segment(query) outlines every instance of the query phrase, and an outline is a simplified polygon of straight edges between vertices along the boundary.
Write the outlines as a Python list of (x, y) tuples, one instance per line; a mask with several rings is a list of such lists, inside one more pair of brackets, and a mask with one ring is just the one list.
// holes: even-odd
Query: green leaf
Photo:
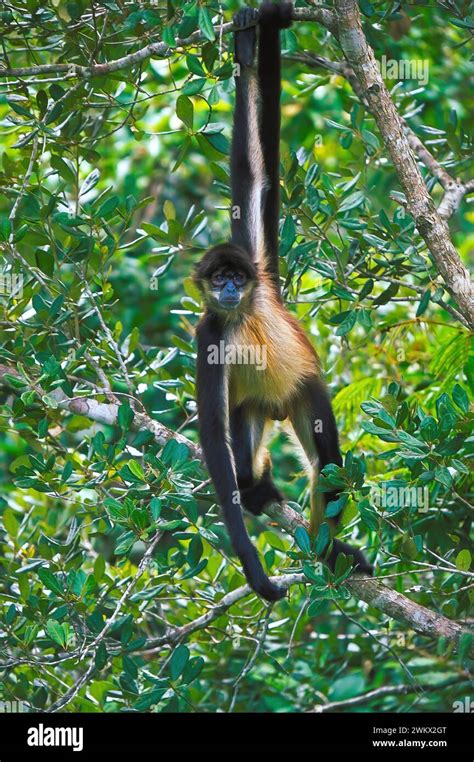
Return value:
[(23, 388), (27, 385), (27, 381), (26, 381), (19, 377), (15, 375), (8, 373), (3, 373), (3, 380), (10, 386), (14, 388)]
[(367, 499), (363, 499), (358, 505), (362, 522), (370, 529), (377, 530), (379, 525), (379, 518), (375, 510), (371, 507), (369, 502)]
[(300, 526), (296, 530), (294, 534), (294, 538), (296, 543), (301, 550), (307, 555), (309, 555), (311, 551), (311, 543), (310, 538), (308, 533), (304, 527)]
[(331, 538), (330, 528), (327, 522), (321, 524), (316, 540), (315, 547), (315, 551), (318, 556), (322, 555), (328, 546)]
[(328, 608), (328, 601), (324, 599), (317, 599), (310, 604), (307, 610), (307, 616), (311, 618), (312, 617), (320, 616), (326, 612)]
[(119, 407), (118, 412), (118, 423), (120, 427), (126, 431), (128, 431), (134, 418), (134, 413), (130, 406), (128, 402), (124, 401)]
[(351, 674), (340, 678), (333, 682), (329, 690), (329, 695), (332, 700), (337, 701), (346, 699), (363, 694), (365, 687), (365, 678), (359, 674)]
[(206, 78), (206, 73), (203, 67), (199, 58), (193, 54), (189, 54), (186, 58), (187, 67), (191, 73), (195, 74), (199, 77)]
[(93, 572), (96, 582), (100, 582), (105, 572), (106, 563), (104, 558), (102, 555), (98, 555), (94, 563), (94, 567)]
[(463, 549), (457, 554), (455, 563), (457, 568), (461, 571), (469, 571), (471, 564), (471, 552), (467, 549)]
[(99, 644), (95, 656), (95, 664), (97, 669), (101, 670), (107, 664), (108, 658), (108, 653), (105, 645), (103, 641)]
[(19, 524), (18, 520), (13, 511), (8, 507), (3, 514), (3, 525), (8, 533), (13, 539), (17, 536), (19, 528)]
[(67, 639), (65, 631), (60, 623), (53, 619), (49, 619), (46, 624), (46, 630), (51, 639), (62, 647), (66, 647)]
[(427, 308), (431, 297), (431, 293), (428, 288), (424, 293), (419, 303), (418, 308), (416, 312), (416, 317), (423, 315)]
[(178, 679), (183, 672), (188, 661), (189, 657), (189, 649), (183, 644), (179, 644), (175, 649), (172, 655), (169, 667), (171, 678), (173, 681)]
[(183, 580), (191, 578), (198, 575), (206, 567), (208, 563), (208, 559), (202, 559), (199, 563), (189, 570), (182, 575), (181, 579)]
[(131, 459), (127, 461), (127, 465), (132, 474), (138, 479), (145, 482), (145, 474), (141, 465), (136, 461)]
[(203, 78), (197, 78), (199, 79), (194, 79), (186, 83), (182, 89), (182, 94), (184, 95), (191, 96), (200, 93), (203, 88), (207, 83), (207, 80)]
[(453, 400), (458, 407), (466, 414), (469, 410), (469, 399), (467, 394), (463, 388), (459, 384), (455, 384), (452, 391), (452, 396)]
[(143, 712), (147, 710), (152, 706), (158, 703), (166, 692), (166, 688), (158, 688), (147, 691), (146, 690), (134, 704), (134, 708), (139, 712)]
[(214, 149), (224, 154), (228, 154), (230, 149), (229, 142), (225, 135), (220, 133), (211, 134), (207, 132), (205, 136)]
[(205, 662), (204, 658), (199, 656), (190, 659), (187, 663), (182, 674), (182, 684), (188, 685), (192, 682), (198, 677), (202, 670), (204, 666)]
[(193, 129), (193, 125), (194, 109), (193, 104), (190, 98), (185, 95), (180, 95), (177, 100), (176, 105), (176, 113), (179, 119), (191, 130)]
[(334, 517), (340, 514), (346, 505), (348, 500), (348, 495), (342, 494), (337, 500), (333, 500), (327, 503), (324, 516), (329, 517)]
[(0, 240), (4, 241), (8, 241), (10, 235), (12, 230), (11, 223), (8, 217), (3, 217), (0, 221)]
[(61, 481), (64, 483), (68, 481), (73, 472), (73, 465), (72, 461), (68, 460), (65, 464), (62, 473), (61, 477)]
[(198, 19), (199, 27), (208, 41), (214, 41), (215, 37), (215, 33), (209, 13), (208, 9), (204, 6), (199, 6)]
[(163, 42), (167, 44), (168, 46), (172, 48), (176, 46), (176, 31), (174, 25), (168, 25), (163, 29), (162, 34), (162, 38)]
[(452, 485), (452, 476), (448, 468), (442, 466), (435, 469), (435, 480), (444, 486), (449, 489)]
[(76, 185), (76, 175), (73, 169), (67, 164), (65, 160), (60, 157), (54, 154), (51, 158), (51, 164), (52, 168), (56, 170), (61, 178), (71, 185)]
[(343, 336), (347, 334), (354, 326), (356, 322), (357, 316), (357, 311), (354, 310), (349, 312), (343, 321), (339, 326), (336, 331), (336, 335)]
[(62, 596), (64, 592), (63, 586), (51, 571), (43, 567), (39, 569), (37, 573), (39, 578), (47, 589)]
[(110, 216), (116, 209), (120, 202), (120, 199), (116, 196), (112, 196), (107, 198), (99, 208), (97, 212), (97, 216), (106, 218)]
[(400, 547), (400, 551), (402, 556), (406, 557), (412, 560), (416, 558), (418, 554), (418, 549), (414, 540), (414, 539), (407, 534), (406, 533), (403, 537)]

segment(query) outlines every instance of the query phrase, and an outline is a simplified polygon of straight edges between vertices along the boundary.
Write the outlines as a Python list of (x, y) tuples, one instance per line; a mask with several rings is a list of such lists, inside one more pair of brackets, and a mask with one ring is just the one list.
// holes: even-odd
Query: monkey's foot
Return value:
[(254, 61), (256, 42), (256, 26), (248, 26), (258, 20), (259, 12), (255, 9), (246, 7), (239, 11), (233, 18), (233, 24), (238, 30), (235, 35), (235, 61), (244, 66), (252, 66)]
[(373, 576), (374, 568), (367, 560), (362, 552), (349, 544), (337, 539), (334, 539), (331, 551), (327, 560), (330, 569), (334, 572), (338, 553), (343, 553), (347, 556), (353, 556), (353, 571), (362, 574), (369, 576)]
[(272, 503), (281, 503), (284, 499), (281, 493), (271, 480), (262, 480), (256, 484), (241, 491), (241, 497), (242, 503), (245, 509), (254, 515), (261, 515), (265, 507)]

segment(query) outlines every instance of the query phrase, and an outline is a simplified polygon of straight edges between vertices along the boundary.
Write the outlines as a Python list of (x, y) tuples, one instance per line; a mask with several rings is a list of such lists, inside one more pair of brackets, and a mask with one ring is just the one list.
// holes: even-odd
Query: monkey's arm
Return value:
[(248, 23), (255, 22), (259, 12), (251, 8), (245, 8), (234, 16), (234, 25), (243, 28), (234, 34), (234, 57), (236, 90), (231, 155), (231, 189), (232, 195), (231, 220), (232, 242), (244, 248), (254, 262), (259, 256), (259, 242), (263, 237), (261, 205), (261, 197), (264, 183), (263, 162), (258, 125), (258, 97), (257, 74), (254, 62), (256, 43), (256, 26), (246, 28)]
[(280, 127), (281, 61), (280, 30), (291, 25), (292, 4), (288, 2), (278, 3), (265, 3), (261, 6), (259, 14), (259, 37), (258, 70), (259, 89), (261, 94), (261, 113), (260, 126), (266, 184), (263, 205), (263, 223), (266, 269), (280, 294), (278, 253), (279, 245), (280, 187), (280, 162), (279, 155)]
[(254, 591), (267, 600), (275, 601), (285, 596), (285, 591), (272, 583), (264, 572), (257, 553), (248, 536), (242, 514), (239, 491), (233, 458), (229, 442), (230, 438), (228, 416), (227, 382), (224, 364), (209, 364), (209, 346), (214, 345), (219, 346), (221, 334), (212, 323), (212, 319), (205, 319), (200, 325), (197, 332), (198, 349), (197, 372), (197, 397), (200, 438), (207, 466), (221, 504), (225, 523), (235, 552), (241, 561), (247, 581)]

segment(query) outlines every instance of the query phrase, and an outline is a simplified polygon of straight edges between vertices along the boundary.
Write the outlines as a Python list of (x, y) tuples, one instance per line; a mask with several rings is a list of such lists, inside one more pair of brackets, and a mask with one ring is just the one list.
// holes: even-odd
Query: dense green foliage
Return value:
[[(292, 586), (289, 598), (270, 609), (254, 596), (246, 596), (206, 626), (174, 640), (174, 628), (188, 626), (245, 581), (232, 556), (206, 472), (181, 441), (158, 445), (149, 430), (133, 430), (140, 410), (196, 442), (193, 331), (201, 309), (190, 271), (208, 244), (228, 236), (228, 157), (233, 98), (231, 35), (219, 36), (219, 13), (229, 20), (238, 3), (192, 2), (14, 0), (1, 3), (2, 66), (109, 63), (160, 39), (171, 48), (166, 56), (90, 77), (60, 71), (0, 79), (1, 154), (0, 189), (2, 288), (0, 295), (0, 363), (13, 369), (0, 392), (0, 670), (3, 666), (0, 698), (43, 709), (60, 700), (90, 666), (95, 668), (65, 708), (80, 711), (173, 710), (305, 711), (324, 701), (343, 700), (382, 686), (416, 683), (434, 686), (407, 696), (387, 696), (362, 705), (360, 710), (449, 710), (469, 690), (464, 684), (438, 690), (434, 687), (465, 672), (468, 642), (456, 652), (442, 640), (429, 640), (351, 597), (344, 585), (316, 567), (314, 548), (303, 529), (292, 538), (263, 517), (247, 524), (271, 574), (304, 570), (309, 584)], [(473, 591), (469, 535), (473, 506), (469, 470), (469, 395), (474, 379), (469, 331), (442, 306), (455, 306), (401, 201), (395, 173), (373, 121), (342, 76), (290, 59), (303, 50), (342, 60), (335, 39), (317, 23), (299, 23), (283, 35), (285, 56), (282, 104), (282, 196), (281, 265), (286, 301), (305, 327), (319, 353), (333, 397), (346, 459), (344, 469), (328, 468), (322, 482), (344, 486), (345, 517), (341, 534), (364, 547), (388, 585), (430, 608), (458, 621), (467, 620)], [(399, 3), (363, 1), (365, 32), (378, 57), (427, 62), (429, 75), (424, 87), (412, 79), (386, 80), (402, 115), (452, 175), (468, 179), (472, 152), (473, 68), (468, 45), (473, 33), (472, 3), (457, 1), (458, 12), (430, 4), (403, 5), (413, 23), (399, 36)], [(278, 431), (271, 447), (277, 481), (295, 509), (307, 510), (306, 480), (291, 445)], [(120, 403), (116, 427), (64, 409), (63, 396)], [(473, 214), (465, 200), (450, 222), (454, 243), (465, 262), (474, 245)], [(150, 539), (163, 532), (149, 565), (117, 609)], [(205, 42), (181, 47), (175, 42), (200, 29)], [(97, 648), (90, 647), (115, 610), (114, 622)], [(443, 189), (422, 169), (437, 203)]]

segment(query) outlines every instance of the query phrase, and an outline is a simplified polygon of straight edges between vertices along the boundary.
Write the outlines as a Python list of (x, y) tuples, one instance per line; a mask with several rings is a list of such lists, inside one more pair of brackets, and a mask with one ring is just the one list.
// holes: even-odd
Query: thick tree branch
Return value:
[[(474, 286), (471, 282), (469, 272), (460, 259), (450, 237), (449, 230), (444, 216), (448, 210), (442, 209), (443, 216), (437, 211), (429, 194), (403, 126), (402, 120), (380, 74), (373, 51), (367, 42), (362, 28), (360, 14), (356, 0), (334, 0), (338, 20), (339, 40), (345, 56), (351, 66), (390, 155), (400, 183), (406, 196), (407, 207), (448, 289), (470, 327), (474, 329)], [(452, 207), (451, 199), (447, 206)]]
[[(456, 644), (466, 631), (461, 625), (412, 601), (405, 596), (393, 590), (377, 579), (354, 575), (345, 583), (356, 598), (365, 602), (392, 618), (427, 636), (438, 638), (443, 637)], [(111, 403), (101, 403), (92, 399), (78, 398), (68, 399), (61, 390), (48, 393), (48, 398), (54, 396), (59, 407), (67, 411), (88, 417), (92, 420), (110, 425), (116, 424), (118, 417), (118, 405)], [(132, 426), (136, 430), (146, 430), (152, 432), (157, 443), (162, 445), (171, 438), (187, 445), (195, 458), (204, 459), (199, 446), (143, 414), (136, 413)], [(298, 513), (286, 505), (272, 505), (265, 509), (266, 514), (292, 535), (299, 526), (308, 527), (308, 522)], [(0, 364), (0, 386), (10, 386), (8, 376), (22, 377), (14, 368)], [(246, 585), (228, 594), (225, 598), (229, 605), (253, 592)], [(193, 631), (201, 628), (192, 623), (175, 635), (171, 634), (162, 639), (158, 639), (157, 644), (176, 638), (185, 637)], [(297, 578), (292, 575), (285, 575), (285, 584), (304, 582), (302, 578)], [(45, 395), (44, 391), (37, 385), (30, 384), (40, 397)], [(215, 618), (210, 612), (199, 619), (205, 627), (208, 623), (207, 615)], [(221, 604), (211, 611), (218, 613)]]
[[(150, 58), (163, 58), (171, 56), (174, 50), (199, 45), (208, 41), (199, 29), (186, 38), (177, 39), (175, 48), (171, 48), (165, 43), (161, 41), (152, 42), (136, 51), (120, 58), (104, 63), (93, 63), (87, 66), (73, 63), (59, 63), (34, 65), (29, 67), (20, 67), (14, 68), (0, 66), (0, 77), (16, 77), (21, 78), (56, 73), (65, 75), (69, 77), (88, 78), (107, 74), (130, 68), (142, 63)], [(316, 8), (295, 8), (292, 13), (292, 18), (296, 21), (314, 21), (320, 23), (336, 36), (337, 30), (334, 14), (331, 10)], [(214, 26), (216, 37), (233, 33), (235, 28), (232, 22)]]
[[(185, 640), (194, 633), (209, 626), (212, 622), (220, 617), (236, 603), (250, 595), (255, 596), (255, 592), (246, 584), (228, 593), (215, 605), (203, 615), (180, 627), (176, 627), (160, 637), (149, 639), (141, 652), (147, 655), (153, 654), (161, 651), (164, 645), (174, 645)], [(287, 589), (293, 585), (308, 583), (303, 574), (284, 574), (286, 575), (271, 576), (270, 580), (282, 588)]]
[[(465, 631), (461, 625), (418, 604), (388, 587), (381, 580), (353, 575), (345, 584), (349, 588), (356, 598), (360, 599), (389, 616), (419, 632), (436, 638), (443, 637), (450, 641), (457, 642)], [(266, 514), (272, 518), (289, 533), (293, 535), (298, 526), (309, 529), (309, 523), (297, 512), (285, 505), (281, 506), (274, 505), (265, 510)]]
[[(92, 398), (78, 397), (69, 398), (61, 390), (57, 389), (46, 394), (55, 401), (59, 408), (77, 415), (81, 415), (99, 423), (110, 425), (117, 425), (119, 404), (100, 402)], [(153, 436), (157, 444), (163, 446), (168, 440), (172, 438), (188, 447), (193, 457), (202, 458), (199, 446), (180, 434), (172, 431), (162, 424), (143, 413), (135, 411), (132, 426), (133, 431), (149, 431)], [(0, 364), (0, 386), (9, 386), (8, 382), (4, 377), (9, 375), (22, 378), (15, 368)], [(36, 385), (31, 384), (30, 388), (34, 389), (40, 397), (45, 396), (46, 392)]]

